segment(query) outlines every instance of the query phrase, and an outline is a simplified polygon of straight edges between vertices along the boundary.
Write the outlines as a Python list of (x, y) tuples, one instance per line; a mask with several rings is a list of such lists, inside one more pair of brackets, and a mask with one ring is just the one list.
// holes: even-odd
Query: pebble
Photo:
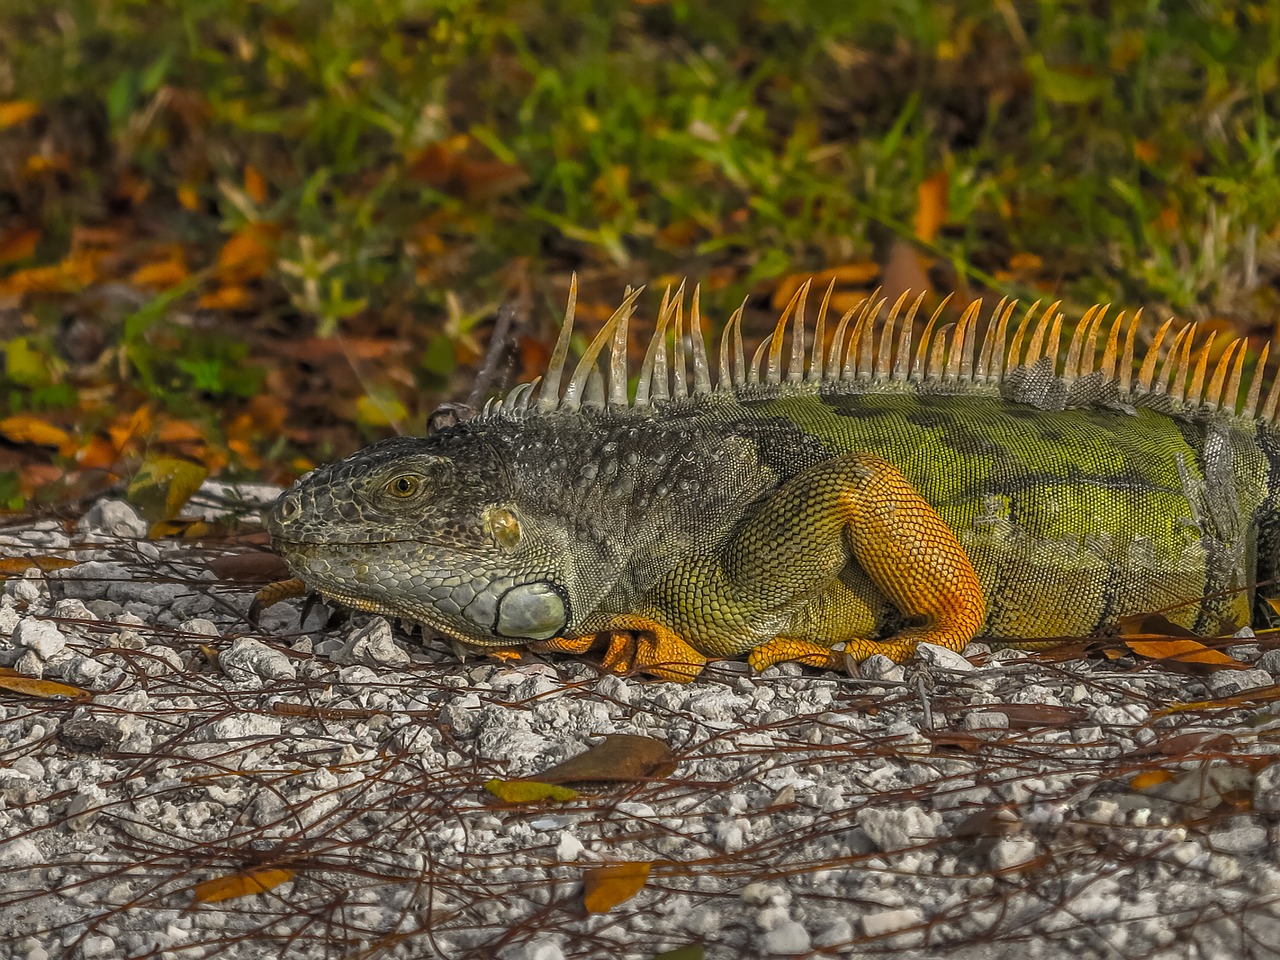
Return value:
[(965, 673), (975, 670), (973, 664), (958, 652), (932, 643), (921, 643), (917, 645), (915, 657), (921, 663), (940, 670)]
[(230, 648), (219, 653), (218, 664), (228, 678), (235, 682), (243, 682), (251, 680), (296, 680), (297, 672), (292, 661), (287, 655), (255, 638), (242, 637), (236, 639)]
[(764, 948), (767, 953), (777, 956), (789, 956), (807, 953), (811, 948), (810, 936), (804, 926), (795, 920), (785, 920), (766, 932), (763, 939)]
[(359, 664), (374, 668), (403, 668), (411, 662), (410, 655), (395, 643), (391, 624), (384, 618), (376, 617), (366, 626), (358, 630), (332, 657), (335, 663), (347, 665)]

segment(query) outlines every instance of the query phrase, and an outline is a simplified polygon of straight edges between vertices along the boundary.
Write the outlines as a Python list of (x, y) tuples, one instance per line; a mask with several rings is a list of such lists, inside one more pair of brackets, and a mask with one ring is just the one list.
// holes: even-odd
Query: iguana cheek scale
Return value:
[[(1060, 361), (1061, 313), (1031, 307), (1011, 330), (1015, 304), (1002, 302), (979, 338), (975, 302), (954, 326), (939, 328), (940, 306), (912, 347), (920, 299), (899, 298), (884, 322), (876, 298), (843, 316), (828, 337), (826, 295), (807, 351), (804, 287), (784, 312), (773, 335), (748, 359), (741, 344), (741, 309), (725, 328), (714, 389), (694, 290), (687, 356), (682, 293), (664, 298), (632, 401), (627, 395), (627, 326), (638, 292), (631, 293), (590, 344), (562, 391), (577, 285), (548, 372), (472, 419), (429, 436), (386, 441), (306, 476), (280, 498), (267, 520), (276, 547), (307, 586), (341, 603), (422, 622), (468, 646), (582, 653), (603, 637), (605, 667), (686, 681), (710, 658), (746, 655), (756, 669), (788, 660), (829, 668), (879, 652), (901, 661), (925, 640), (958, 650), (977, 635), (1014, 646), (1092, 633), (1126, 614), (1162, 610), (1190, 629), (1210, 631), (1249, 623), (1253, 584), (1274, 575), (1278, 551), (1276, 388), (1261, 399), (1262, 374), (1254, 375), (1241, 406), (1244, 341), (1233, 342), (1215, 364), (1189, 324), (1168, 344), (1166, 322), (1140, 360), (1134, 356), (1139, 317), (1104, 324), (1106, 308), (1089, 310)], [(607, 384), (597, 362), (608, 347)]]

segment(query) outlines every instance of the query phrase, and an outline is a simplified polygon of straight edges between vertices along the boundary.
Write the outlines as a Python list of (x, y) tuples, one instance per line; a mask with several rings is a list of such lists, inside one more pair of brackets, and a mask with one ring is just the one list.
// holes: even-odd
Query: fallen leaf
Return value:
[(563, 802), (575, 799), (579, 796), (577, 791), (564, 786), (531, 780), (505, 780), (494, 778), (484, 784), (485, 789), (504, 802), (518, 804), (539, 802), (545, 800), (552, 800)]
[(258, 169), (251, 164), (246, 164), (244, 170), (244, 184), (245, 192), (260, 206), (266, 203), (268, 196), (267, 182)]
[(918, 293), (922, 291), (930, 291), (932, 287), (927, 271), (928, 258), (922, 256), (912, 244), (905, 240), (898, 238), (892, 243), (882, 275), (881, 295), (892, 305), (903, 292)]
[(287, 578), (289, 574), (287, 564), (279, 556), (264, 551), (249, 553), (224, 555), (213, 559), (207, 564), (207, 568), (220, 580), (241, 583), (273, 582)]
[(11, 263), (32, 256), (43, 233), (37, 228), (23, 228), (19, 227), (10, 230), (0, 237), (0, 264)]
[(0, 577), (21, 575), (27, 570), (34, 567), (45, 573), (78, 565), (78, 561), (63, 557), (47, 556), (22, 556), (20, 557), (6, 557), (0, 558)]
[(652, 868), (652, 862), (628, 862), (608, 865), (587, 869), (584, 874), (584, 905), (589, 913), (603, 913), (632, 898), (643, 889)]
[(198, 298), (197, 305), (199, 309), (212, 310), (218, 311), (223, 310), (231, 311), (248, 309), (253, 306), (253, 298), (249, 291), (240, 285), (222, 286), (203, 294)]
[(936, 237), (940, 228), (946, 223), (948, 216), (948, 201), (949, 185), (948, 176), (945, 171), (940, 171), (923, 180), (917, 188), (917, 205), (914, 223), (915, 235), (925, 242), (932, 242)]
[(408, 411), (404, 404), (392, 394), (380, 392), (377, 396), (365, 395), (359, 398), (356, 405), (357, 421), (363, 425), (373, 427), (392, 427), (402, 422), (408, 415)]
[(1167, 770), (1149, 770), (1135, 775), (1130, 781), (1130, 788), (1136, 791), (1142, 791), (1174, 779), (1174, 775)]
[(183, 282), (190, 274), (183, 257), (173, 257), (141, 266), (132, 273), (129, 280), (135, 286), (158, 290), (169, 289)]
[(148, 458), (143, 464), (128, 486), (126, 493), (128, 500), (138, 506), (144, 517), (152, 521), (173, 519), (192, 494), (196, 492), (208, 474), (204, 466), (174, 457), (157, 456)]
[(0, 130), (22, 123), (38, 114), (41, 108), (38, 104), (32, 101), (7, 101), (0, 103)]
[(27, 414), (19, 414), (0, 420), (0, 434), (12, 442), (47, 447), (61, 448), (71, 442), (71, 437), (68, 432), (38, 417)]
[(538, 780), (549, 783), (604, 783), (626, 781), (640, 781), (668, 776), (676, 769), (676, 761), (668, 746), (661, 741), (644, 736), (625, 734), (606, 735), (602, 742), (584, 752), (538, 774)]
[(1200, 664), (1218, 668), (1239, 670), (1248, 669), (1248, 665), (1237, 661), (1221, 651), (1207, 647), (1195, 634), (1160, 615), (1124, 617), (1120, 621), (1120, 640), (1130, 651), (1145, 658), (1178, 664)]
[(185, 183), (177, 188), (176, 195), (181, 206), (187, 211), (194, 212), (199, 209), (200, 203), (199, 193), (194, 185)]
[(41, 698), (64, 697), (80, 698), (93, 696), (89, 691), (67, 684), (19, 675), (9, 669), (0, 672), (0, 688), (12, 692)]
[[(819, 291), (819, 298), (833, 281), (838, 287), (845, 286), (863, 287), (875, 280), (880, 274), (880, 266), (873, 261), (858, 261), (837, 266), (815, 273), (795, 273), (787, 275), (779, 281), (772, 294), (772, 304), (774, 311), (783, 309), (804, 282), (810, 279), (813, 291)], [(856, 294), (858, 300), (863, 299), (866, 294)], [(831, 305), (835, 306), (834, 298)]]
[(262, 276), (274, 261), (276, 243), (282, 231), (278, 225), (260, 222), (249, 222), (236, 231), (224, 244), (218, 255), (218, 268), (228, 280), (241, 282)]
[(295, 874), (294, 870), (279, 868), (249, 870), (201, 882), (193, 888), (193, 903), (213, 903), (267, 892), (292, 878)]
[(704, 960), (705, 954), (704, 947), (700, 944), (690, 944), (688, 945), (654, 955), (653, 960)]
[(197, 540), (209, 536), (213, 529), (212, 525), (205, 521), (197, 519), (181, 519), (163, 520), (152, 523), (148, 529), (148, 538), (153, 540), (170, 538), (188, 540)]

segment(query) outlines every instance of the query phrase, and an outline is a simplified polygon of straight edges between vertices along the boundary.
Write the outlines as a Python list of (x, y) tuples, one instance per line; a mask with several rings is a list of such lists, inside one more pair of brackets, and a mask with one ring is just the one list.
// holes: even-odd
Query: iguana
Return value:
[[(1213, 335), (1196, 344), (1197, 325), (1164, 323), (1135, 360), (1140, 314), (1106, 323), (1106, 306), (1085, 312), (1060, 360), (1061, 306), (1032, 306), (1012, 325), (1016, 303), (1002, 300), (978, 338), (979, 302), (970, 304), (954, 325), (940, 326), (941, 305), (912, 344), (921, 298), (900, 297), (883, 320), (885, 301), (872, 297), (831, 325), (828, 288), (809, 335), (804, 285), (752, 357), (743, 350), (740, 307), (725, 327), (713, 385), (695, 288), (685, 331), (683, 292), (665, 296), (631, 397), (627, 370), (628, 324), (640, 291), (631, 292), (589, 345), (561, 393), (575, 311), (576, 280), (548, 371), (469, 419), (425, 437), (389, 439), (310, 473), (281, 495), (266, 521), (276, 548), (306, 586), (344, 605), (410, 619), (474, 648), (582, 652), (603, 638), (605, 667), (689, 681), (711, 657), (746, 656), (756, 669), (787, 660), (829, 669), (879, 652), (901, 661), (923, 640), (959, 651), (974, 637), (1015, 645), (1092, 634), (1127, 614), (1165, 610), (1172, 621), (1203, 634), (1249, 623), (1255, 586), (1280, 568), (1278, 387), (1260, 403), (1266, 347), (1240, 406), (1246, 343), (1235, 339), (1211, 365)], [(598, 367), (607, 347), (607, 379)]]

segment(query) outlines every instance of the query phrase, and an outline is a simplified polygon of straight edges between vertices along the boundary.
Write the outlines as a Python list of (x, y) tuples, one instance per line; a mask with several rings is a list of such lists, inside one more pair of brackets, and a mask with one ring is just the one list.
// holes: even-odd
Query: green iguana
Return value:
[[(581, 652), (606, 639), (605, 667), (689, 681), (711, 657), (747, 656), (756, 669), (785, 660), (829, 668), (879, 652), (901, 661), (923, 640), (957, 650), (976, 637), (1020, 646), (1098, 632), (1124, 615), (1170, 608), (1170, 619), (1203, 634), (1249, 623), (1255, 584), (1272, 579), (1280, 566), (1280, 434), (1274, 424), (1280, 392), (1274, 384), (1260, 405), (1262, 374), (1255, 375), (1240, 408), (1245, 342), (1237, 339), (1210, 365), (1212, 336), (1198, 345), (1194, 323), (1181, 328), (1164, 351), (1172, 321), (1164, 323), (1139, 362), (1134, 355), (1139, 316), (1104, 324), (1107, 307), (1093, 307), (1080, 321), (1060, 362), (1060, 305), (1028, 309), (1010, 338), (1015, 303), (1001, 301), (979, 343), (975, 301), (953, 326), (939, 326), (940, 306), (911, 347), (921, 299), (899, 298), (885, 321), (875, 296), (830, 327), (826, 294), (809, 337), (803, 287), (753, 357), (743, 352), (740, 307), (724, 330), (714, 386), (694, 290), (687, 342), (681, 293), (665, 297), (631, 400), (626, 359), (629, 322), (639, 291), (631, 292), (588, 347), (561, 393), (576, 301), (576, 282), (548, 371), (474, 417), (423, 438), (390, 439), (308, 474), (282, 495), (267, 517), (275, 547), (306, 586), (339, 603), (422, 623), (473, 648)], [(597, 362), (608, 346), (607, 381)]]

